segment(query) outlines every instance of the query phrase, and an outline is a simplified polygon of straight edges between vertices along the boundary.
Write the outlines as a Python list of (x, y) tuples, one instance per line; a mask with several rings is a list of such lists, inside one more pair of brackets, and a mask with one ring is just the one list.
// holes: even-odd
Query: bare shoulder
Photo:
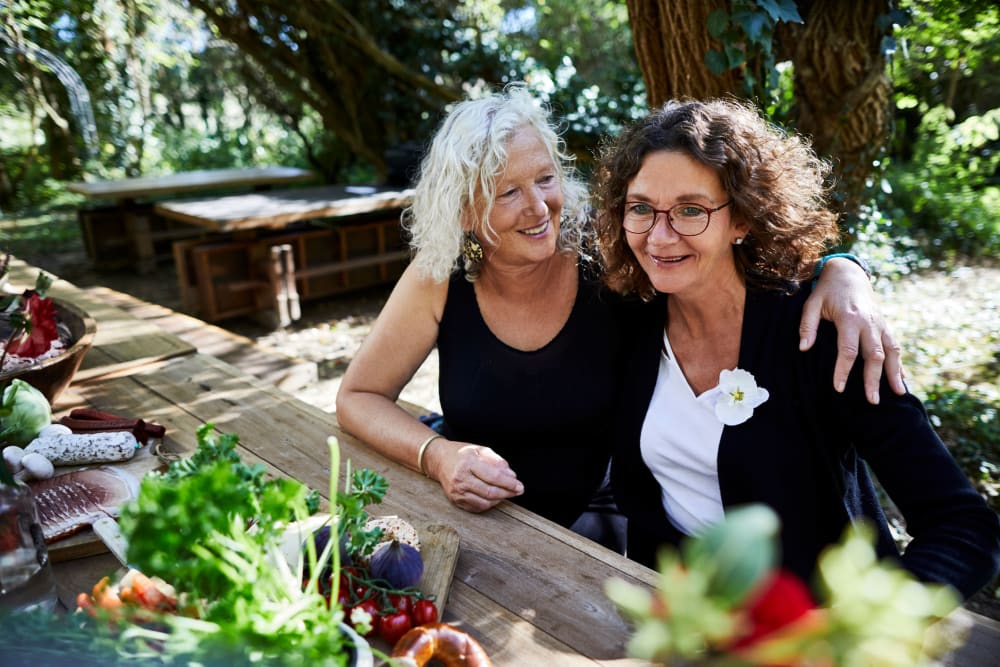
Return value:
[(384, 311), (396, 314), (408, 313), (412, 315), (421, 316), (432, 315), (435, 322), (440, 322), (448, 292), (448, 281), (437, 281), (417, 268), (415, 264), (411, 263), (406, 268), (394, 287), (386, 304)]

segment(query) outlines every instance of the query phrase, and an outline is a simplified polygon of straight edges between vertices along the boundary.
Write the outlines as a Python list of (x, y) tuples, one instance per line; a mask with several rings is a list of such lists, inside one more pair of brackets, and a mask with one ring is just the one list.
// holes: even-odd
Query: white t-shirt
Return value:
[(718, 480), (717, 454), (724, 426), (716, 416), (714, 407), (721, 390), (716, 386), (696, 397), (676, 360), (665, 332), (664, 351), (661, 356), (657, 380), (641, 431), (640, 442), (642, 458), (661, 486), (663, 506), (672, 523), (685, 534), (694, 535), (723, 519), (724, 512)]

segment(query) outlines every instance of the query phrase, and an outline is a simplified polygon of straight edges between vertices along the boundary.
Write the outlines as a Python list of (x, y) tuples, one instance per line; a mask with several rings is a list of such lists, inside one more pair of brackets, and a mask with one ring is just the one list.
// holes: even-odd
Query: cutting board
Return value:
[(426, 596), (432, 596), (439, 611), (439, 616), (443, 615), (459, 554), (460, 540), (458, 533), (452, 527), (435, 523), (416, 523), (421, 545), (421, 552), (425, 565), (425, 570), (418, 587)]
[[(102, 541), (89, 526), (79, 532), (68, 537), (49, 543), (47, 547), (49, 558), (54, 562), (60, 562), (99, 554), (109, 551)], [(145, 445), (138, 450), (133, 458), (126, 462), (111, 464), (112, 463), (94, 464), (99, 466), (121, 469), (129, 473), (140, 482), (148, 472), (166, 467), (152, 450), (152, 445)], [(56, 467), (56, 474), (62, 474), (81, 469), (86, 466)]]

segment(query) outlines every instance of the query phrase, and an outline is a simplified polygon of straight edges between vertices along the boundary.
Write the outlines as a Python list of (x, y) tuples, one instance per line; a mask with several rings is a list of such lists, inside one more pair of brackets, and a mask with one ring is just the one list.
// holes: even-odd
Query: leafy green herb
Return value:
[(380, 528), (365, 531), (364, 527), (369, 515), (364, 511), (364, 506), (380, 503), (388, 489), (388, 482), (380, 474), (368, 469), (361, 469), (353, 473), (348, 491), (337, 493), (337, 503), (340, 510), (339, 525), (339, 534), (349, 536), (348, 550), (353, 556), (367, 556), (379, 542), (382, 532)]
[[(198, 450), (189, 459), (173, 464), (164, 474), (145, 477), (137, 501), (122, 510), (121, 527), (129, 543), (128, 560), (144, 573), (164, 579), (186, 595), (186, 605), (195, 608), (197, 617), (163, 616), (164, 631), (133, 626), (129, 631), (130, 648), (135, 658), (157, 658), (169, 664), (218, 664), (343, 665), (349, 648), (339, 627), (345, 612), (335, 603), (329, 607), (318, 586), (319, 573), (330, 560), (339, 573), (338, 549), (331, 549), (333, 540), (320, 555), (310, 549), (311, 576), (303, 587), (301, 567), (290, 566), (279, 553), (280, 534), (290, 520), (301, 520), (310, 514), (310, 490), (295, 480), (266, 478), (263, 466), (248, 466), (239, 459), (237, 435), (216, 435), (210, 423), (198, 430)], [(367, 470), (355, 471), (343, 493), (336, 490), (335, 483), (339, 469), (339, 449), (331, 437), (331, 488), (333, 525), (348, 527), (359, 544), (366, 545), (373, 537), (361, 529), (368, 518), (363, 506), (381, 501), (389, 485), (381, 475)]]

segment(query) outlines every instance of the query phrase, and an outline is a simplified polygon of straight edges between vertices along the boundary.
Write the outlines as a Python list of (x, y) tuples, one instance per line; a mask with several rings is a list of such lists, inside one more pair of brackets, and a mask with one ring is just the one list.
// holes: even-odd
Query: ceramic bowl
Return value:
[(63, 390), (70, 384), (84, 357), (91, 347), (96, 331), (96, 322), (87, 312), (68, 302), (53, 297), (58, 322), (69, 328), (71, 344), (62, 354), (45, 359), (37, 364), (0, 374), (0, 387), (6, 387), (14, 378), (19, 378), (41, 391), (52, 405)]

